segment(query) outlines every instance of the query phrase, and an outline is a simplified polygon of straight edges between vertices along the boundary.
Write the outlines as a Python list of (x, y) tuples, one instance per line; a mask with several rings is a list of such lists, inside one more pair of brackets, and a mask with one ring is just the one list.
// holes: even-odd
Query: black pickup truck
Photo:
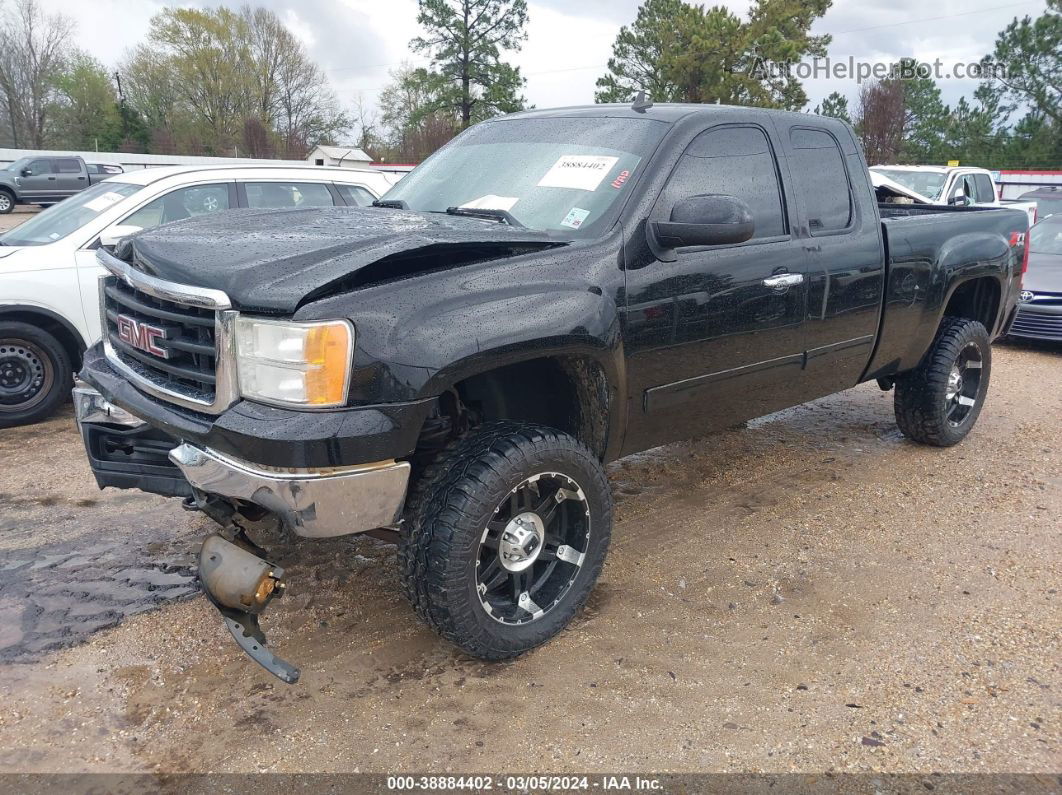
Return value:
[(283, 211), (238, 211), (173, 224), (127, 238), (113, 254), (100, 250), (105, 340), (87, 352), (75, 403), (98, 483), (181, 496), (222, 525), (200, 551), (200, 582), (245, 651), (287, 682), (299, 671), (269, 652), (256, 617), (285, 584), (257, 542), (270, 524), (309, 539), (361, 532), (390, 533), (398, 543), (401, 580), (418, 615), (471, 655), (497, 660), (529, 650), (561, 631), (585, 601), (602, 567), (612, 527), (612, 503), (603, 465), (620, 456), (725, 427), (869, 381), (894, 390), (897, 424), (913, 441), (945, 447), (969, 433), (987, 398), (993, 341), (1011, 323), (1024, 269), (1027, 215), (1014, 210), (879, 205), (853, 130), (838, 120), (758, 109), (641, 103), (519, 113), (473, 126), (421, 165), (372, 207)]

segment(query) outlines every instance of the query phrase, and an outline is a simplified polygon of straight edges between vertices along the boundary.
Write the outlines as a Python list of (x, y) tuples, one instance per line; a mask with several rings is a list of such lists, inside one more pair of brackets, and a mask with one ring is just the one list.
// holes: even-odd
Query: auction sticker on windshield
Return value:
[(611, 156), (577, 155), (566, 155), (559, 158), (556, 162), (536, 185), (540, 187), (570, 188), (591, 191), (595, 191), (604, 178), (618, 161), (618, 157)]
[(568, 228), (579, 229), (591, 211), (574, 206), (560, 224)]
[(84, 207), (95, 212), (101, 212), (122, 199), (122, 195), (112, 192), (107, 192), (89, 201), (84, 203)]

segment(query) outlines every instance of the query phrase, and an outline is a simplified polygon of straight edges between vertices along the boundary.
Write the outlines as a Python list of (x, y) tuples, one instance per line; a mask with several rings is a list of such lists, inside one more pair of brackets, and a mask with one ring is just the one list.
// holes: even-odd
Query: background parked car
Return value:
[(1047, 186), (1020, 195), (1019, 201), (1030, 201), (1035, 203), (1037, 207), (1037, 215), (1040, 220), (1053, 215), (1062, 214), (1062, 186)]
[(1011, 336), (1043, 340), (1062, 342), (1062, 213), (1040, 220), (1030, 231), (1030, 250), (1028, 270), (1025, 276), (1015, 319), (1010, 331)]
[[(0, 214), (10, 213), (17, 204), (53, 204), (78, 193), (116, 173), (122, 173), (119, 165), (119, 172), (91, 170), (80, 156), (65, 157), (27, 157), (14, 161), (5, 169), (0, 171)], [(93, 164), (98, 169), (102, 164)]]
[(142, 170), (109, 177), (79, 195), (34, 216), (21, 225), (0, 236), (0, 428), (38, 421), (50, 415), (69, 393), (73, 372), (80, 368), (82, 351), (100, 337), (97, 281), (102, 270), (96, 263), (95, 248), (113, 246), (121, 237), (162, 224), (233, 208), (264, 208), (367, 205), (391, 186), (385, 177), (373, 170), (256, 166), (190, 167), (177, 166)]
[(86, 163), (87, 168), (90, 175), (98, 175), (102, 178), (124, 173), (125, 169), (120, 164), (106, 163)]

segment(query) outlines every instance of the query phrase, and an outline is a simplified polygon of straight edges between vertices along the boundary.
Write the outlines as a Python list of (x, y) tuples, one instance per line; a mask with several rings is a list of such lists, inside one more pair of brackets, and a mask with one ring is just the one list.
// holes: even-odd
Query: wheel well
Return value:
[(13, 198), (15, 197), (14, 191), (10, 188), (6, 186), (0, 185), (0, 192), (6, 193)]
[(75, 373), (81, 368), (83, 355), (85, 347), (78, 334), (60, 320), (48, 314), (30, 309), (22, 309), (10, 311), (4, 311), (0, 308), (0, 321), (16, 321), (33, 325), (50, 333), (58, 340), (70, 357)]
[(953, 293), (945, 309), (944, 315), (964, 318), (981, 322), (991, 335), (994, 329), (1000, 302), (1000, 286), (997, 280), (990, 277), (983, 277), (964, 282)]
[(417, 450), (438, 445), (440, 433), (449, 436), (483, 422), (506, 419), (542, 424), (569, 434), (585, 444), (602, 459), (605, 455), (609, 422), (609, 389), (606, 375), (602, 367), (592, 359), (580, 357), (552, 357), (534, 359), (505, 366), (472, 376), (458, 383), (440, 398), (437, 412), (426, 424)]

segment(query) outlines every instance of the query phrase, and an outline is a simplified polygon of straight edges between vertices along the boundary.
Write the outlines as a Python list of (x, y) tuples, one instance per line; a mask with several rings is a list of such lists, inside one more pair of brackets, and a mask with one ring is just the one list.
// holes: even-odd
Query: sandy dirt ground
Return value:
[(33, 206), (17, 206), (10, 214), (0, 215), (0, 232), (4, 232), (17, 226), (26, 220), (33, 214), (40, 211), (40, 208)]
[(1056, 772), (1062, 767), (1059, 749), (1062, 693), (1059, 592), (1062, 581), (1062, 348), (997, 345), (990, 398), (968, 441), (946, 451), (904, 441), (892, 419), (892, 397), (869, 385), (751, 423), (746, 429), (662, 448), (615, 463), (609, 470), (618, 507), (610, 559), (588, 606), (561, 637), (516, 661), (490, 665), (462, 655), (418, 623), (397, 588), (394, 548), (367, 537), (284, 544), (272, 550), (289, 574), (289, 592), (262, 621), (276, 651), (302, 667), (302, 681), (289, 688), (242, 655), (194, 584), (191, 560), (210, 522), (170, 500), (94, 487), (69, 413), (33, 427), (0, 433), (0, 771), (359, 771), (363, 772), (828, 771)]

